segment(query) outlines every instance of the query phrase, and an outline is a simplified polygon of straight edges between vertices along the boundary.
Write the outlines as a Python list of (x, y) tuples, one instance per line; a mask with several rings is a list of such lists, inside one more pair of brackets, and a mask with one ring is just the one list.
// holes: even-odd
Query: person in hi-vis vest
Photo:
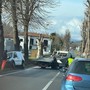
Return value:
[(68, 59), (68, 66), (70, 66), (70, 65), (73, 61), (74, 57), (73, 59), (72, 54)]

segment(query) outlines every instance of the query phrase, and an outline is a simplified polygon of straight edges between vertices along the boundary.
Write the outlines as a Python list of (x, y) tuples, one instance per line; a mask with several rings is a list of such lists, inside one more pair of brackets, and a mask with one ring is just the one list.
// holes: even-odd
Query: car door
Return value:
[(14, 59), (15, 65), (21, 65), (21, 61), (18, 56), (16, 52), (14, 52), (13, 61)]
[(7, 61), (12, 61), (13, 55), (11, 52), (8, 52), (7, 55)]

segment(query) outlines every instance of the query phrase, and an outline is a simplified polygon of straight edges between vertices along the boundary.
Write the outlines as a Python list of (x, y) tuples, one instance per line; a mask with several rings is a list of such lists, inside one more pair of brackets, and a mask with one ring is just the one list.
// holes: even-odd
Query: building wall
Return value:
[[(33, 49), (37, 49), (38, 48), (37, 43), (37, 39), (40, 37), (32, 37), (28, 36), (28, 48), (31, 53), (31, 51)], [(43, 38), (43, 41), (46, 40), (48, 41), (48, 45), (46, 46), (46, 50), (43, 50), (43, 53), (46, 54), (50, 53), (51, 49), (51, 40), (48, 38)], [(19, 38), (23, 40), (20, 44), (22, 47), (23, 50), (24, 48), (24, 37), (23, 36), (19, 36)], [(30, 40), (33, 39), (33, 44), (30, 43)], [(32, 48), (31, 50), (30, 48), (31, 46)]]
[[(32, 37), (28, 36), (28, 48), (31, 53), (31, 50), (34, 49), (32, 50), (37, 49), (38, 49), (37, 43), (37, 39), (39, 39), (39, 37), (30, 36)], [(5, 45), (5, 50), (12, 51), (10, 50), (14, 50), (14, 46), (13, 39), (11, 38), (5, 38), (4, 47)], [(43, 38), (43, 41), (47, 41), (47, 45), (45, 46), (44, 44), (45, 49), (43, 49), (43, 53), (46, 54), (50, 53), (51, 49), (51, 39), (47, 38)], [(22, 48), (21, 50), (24, 50), (24, 36), (19, 36), (19, 37), (22, 41), (21, 40), (20, 45)], [(30, 40), (33, 39), (33, 44), (30, 43)], [(31, 49), (30, 50), (30, 46), (33, 48)]]

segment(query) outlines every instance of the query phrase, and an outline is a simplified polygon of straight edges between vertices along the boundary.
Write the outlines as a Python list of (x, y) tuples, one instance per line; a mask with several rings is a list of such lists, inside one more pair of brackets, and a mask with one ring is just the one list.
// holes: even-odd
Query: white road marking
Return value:
[(42, 90), (47, 90), (48, 88), (58, 76), (60, 73), (59, 71), (47, 84)]

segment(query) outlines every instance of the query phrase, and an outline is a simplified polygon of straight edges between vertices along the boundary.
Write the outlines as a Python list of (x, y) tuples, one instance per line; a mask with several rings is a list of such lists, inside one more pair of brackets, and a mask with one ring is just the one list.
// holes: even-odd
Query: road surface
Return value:
[(60, 90), (60, 81), (62, 77), (62, 74), (58, 71), (60, 70), (53, 70), (49, 68), (45, 69), (39, 69), (41, 68), (37, 66), (35, 67), (30, 68), (23, 70), (18, 70), (5, 74), (0, 75), (0, 89), (3, 90)]

